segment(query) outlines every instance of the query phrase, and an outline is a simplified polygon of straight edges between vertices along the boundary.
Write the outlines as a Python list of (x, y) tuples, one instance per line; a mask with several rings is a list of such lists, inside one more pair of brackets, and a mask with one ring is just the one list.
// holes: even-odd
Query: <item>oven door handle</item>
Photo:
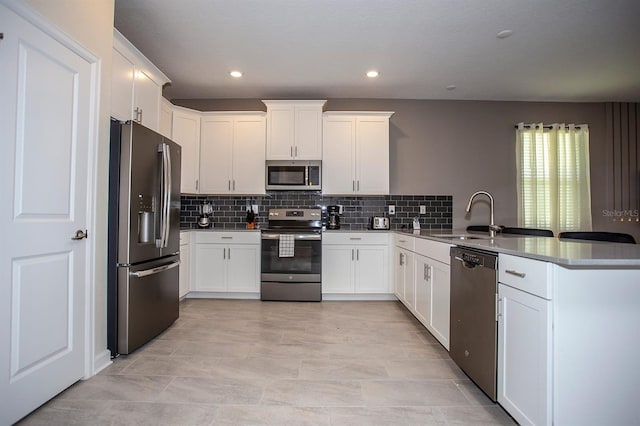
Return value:
[[(320, 241), (323, 237), (319, 234), (294, 234), (294, 240), (316, 240)], [(289, 234), (279, 234), (281, 233), (274, 234), (266, 233), (262, 233), (261, 239), (266, 240), (279, 240), (281, 235), (291, 235)]]

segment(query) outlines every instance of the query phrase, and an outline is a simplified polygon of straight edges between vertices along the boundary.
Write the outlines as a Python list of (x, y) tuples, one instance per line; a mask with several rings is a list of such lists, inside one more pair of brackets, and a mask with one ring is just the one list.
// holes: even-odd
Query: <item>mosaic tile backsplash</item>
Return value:
[[(181, 196), (181, 229), (199, 228), (197, 222), (200, 211), (200, 206), (204, 203), (211, 203), (213, 210), (211, 217), (215, 229), (245, 229), (247, 212), (251, 205), (258, 205), (258, 226), (264, 229), (267, 225), (267, 211), (273, 208), (324, 208), (330, 205), (344, 205), (344, 212), (341, 218), (341, 229), (352, 230), (363, 230), (368, 228), (370, 216), (383, 216), (388, 210), (387, 206), (396, 205), (396, 215), (389, 215), (391, 229), (412, 228), (413, 217), (419, 217), (421, 228), (429, 230), (452, 230), (452, 196), (414, 195), (401, 195), (354, 197), (323, 196), (320, 192), (300, 191), (271, 191), (265, 196)], [(426, 214), (419, 214), (421, 205), (426, 207)]]

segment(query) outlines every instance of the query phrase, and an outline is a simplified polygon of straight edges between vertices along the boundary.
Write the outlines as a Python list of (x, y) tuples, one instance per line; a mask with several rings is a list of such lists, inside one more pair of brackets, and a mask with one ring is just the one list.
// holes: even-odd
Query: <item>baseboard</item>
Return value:
[(97, 374), (112, 364), (111, 358), (109, 349), (102, 352), (96, 355), (94, 362), (93, 376)]
[(397, 299), (394, 294), (352, 294), (330, 293), (322, 293), (322, 300), (333, 301), (396, 301)]
[(260, 294), (256, 292), (257, 293), (237, 293), (207, 292), (195, 292), (193, 291), (184, 296), (185, 299), (196, 298), (225, 299), (239, 299), (260, 300)]

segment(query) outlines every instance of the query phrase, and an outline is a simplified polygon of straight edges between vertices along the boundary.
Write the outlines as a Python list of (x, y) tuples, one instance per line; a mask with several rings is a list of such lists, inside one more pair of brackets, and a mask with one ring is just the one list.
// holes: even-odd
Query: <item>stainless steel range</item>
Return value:
[(280, 301), (321, 301), (322, 297), (321, 285), (322, 221), (322, 214), (321, 209), (269, 209), (268, 228), (262, 231), (261, 266), (261, 300)]

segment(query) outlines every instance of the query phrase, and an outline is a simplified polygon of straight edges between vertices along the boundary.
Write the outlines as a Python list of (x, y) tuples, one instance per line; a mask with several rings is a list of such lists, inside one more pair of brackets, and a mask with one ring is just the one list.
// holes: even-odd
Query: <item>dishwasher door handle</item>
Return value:
[(454, 259), (460, 261), (465, 269), (474, 269), (479, 266), (483, 266), (482, 265), (478, 263), (470, 262), (458, 256), (455, 256)]

